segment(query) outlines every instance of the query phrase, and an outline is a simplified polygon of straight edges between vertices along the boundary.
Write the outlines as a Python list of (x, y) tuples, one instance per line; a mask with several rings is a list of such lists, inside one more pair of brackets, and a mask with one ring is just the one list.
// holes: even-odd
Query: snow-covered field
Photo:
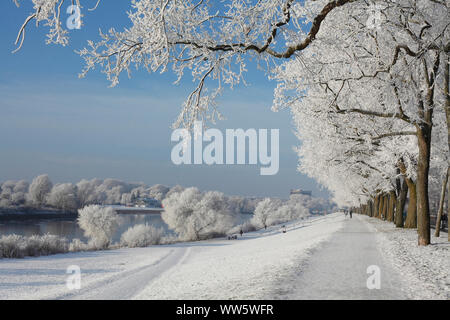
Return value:
[[(280, 225), (245, 235), (237, 240), (216, 239), (207, 241), (183, 243), (137, 249), (125, 249), (97, 252), (75, 253), (17, 260), (0, 259), (0, 299), (262, 299), (375, 299), (448, 298), (449, 282), (449, 245), (444, 243), (424, 248), (414, 247), (415, 232), (411, 230), (397, 230), (389, 224), (365, 217), (355, 216), (352, 220), (345, 218), (341, 212), (287, 224), (287, 233), (283, 233)], [(366, 284), (368, 264), (378, 264), (384, 273), (382, 277), (382, 290), (368, 290)], [(66, 285), (66, 268), (77, 264), (81, 269), (81, 289), (70, 291)], [(419, 254), (425, 258), (419, 260)]]

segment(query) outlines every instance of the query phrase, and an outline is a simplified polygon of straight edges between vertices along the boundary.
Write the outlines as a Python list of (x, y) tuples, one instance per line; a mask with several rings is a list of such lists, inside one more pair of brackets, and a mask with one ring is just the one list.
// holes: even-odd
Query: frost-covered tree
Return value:
[(172, 186), (166, 195), (166, 198), (168, 198), (172, 195), (176, 193), (180, 193), (184, 191), (186, 189), (183, 186), (179, 185), (175, 185), (173, 188)]
[(32, 203), (39, 207), (44, 205), (45, 204), (47, 195), (49, 194), (52, 188), (52, 183), (48, 175), (44, 174), (45, 175), (36, 176), (38, 177), (34, 178), (29, 188), (29, 196)]
[(306, 206), (306, 198), (300, 197), (291, 197), (287, 202), (280, 199), (272, 198), (266, 198), (257, 203), (251, 222), (254, 226), (261, 228), (266, 228), (269, 226), (295, 220), (309, 216), (312, 212)]
[[(277, 76), (281, 83), (276, 92), (276, 106), (291, 104), (301, 104), (304, 108), (314, 104), (319, 105), (333, 117), (337, 115), (349, 116), (336, 127), (336, 131), (351, 126), (356, 132), (348, 138), (382, 141), (388, 139), (400, 141), (395, 137), (406, 136), (414, 136), (416, 140), (417, 166), (416, 167), (419, 245), (428, 245), (430, 240), (429, 223), (429, 177), (431, 140), (435, 110), (443, 107), (445, 98), (439, 88), (444, 88), (443, 66), (448, 62), (449, 43), (448, 21), (450, 17), (448, 3), (424, 0), (406, 1), (381, 1), (377, 3), (380, 7), (382, 17), (377, 28), (372, 29), (367, 28), (367, 9), (363, 2), (357, 1), (335, 10), (323, 23), (315, 41), (298, 57), (285, 63), (277, 72)], [(367, 131), (367, 124), (383, 121), (386, 128), (379, 126), (377, 132)], [(353, 114), (361, 117), (359, 122), (347, 121), (353, 118)], [(346, 23), (341, 23), (345, 18), (349, 18)]]
[(129, 205), (133, 203), (133, 200), (134, 198), (132, 193), (125, 193), (123, 194), (122, 194), (120, 203), (124, 205)]
[(149, 188), (149, 196), (159, 201), (162, 201), (166, 196), (170, 189), (169, 187), (159, 184), (158, 184)]
[(255, 209), (258, 202), (262, 200), (263, 199), (253, 198), (248, 198), (240, 196), (231, 196), (229, 199), (229, 204), (232, 211), (240, 214), (244, 214), (253, 213)]
[[(178, 76), (178, 82), (188, 74), (198, 83), (186, 99), (175, 125), (191, 127), (196, 119), (213, 120), (220, 117), (215, 102), (225, 83), (232, 87), (242, 82), (246, 71), (247, 57), (254, 58), (269, 69), (280, 60), (288, 60), (286, 78), (291, 81), (290, 70), (300, 69), (294, 100), (317, 93), (315, 103), (323, 101), (322, 107), (342, 115), (359, 114), (365, 123), (377, 118), (396, 121), (387, 125), (388, 129), (377, 136), (372, 132), (364, 133), (362, 139), (386, 139), (409, 135), (417, 138), (417, 162), (416, 173), (419, 245), (429, 244), (429, 201), (428, 182), (430, 167), (430, 154), (434, 109), (444, 107), (449, 110), (448, 96), (444, 92), (448, 77), (443, 76), (450, 49), (448, 26), (450, 13), (448, 1), (432, 0), (381, 0), (374, 3), (362, 0), (273, 0), (251, 1), (230, 0), (218, 3), (213, 1), (137, 0), (132, 2), (129, 17), (131, 21), (130, 27), (120, 31), (113, 28), (106, 32), (101, 32), (99, 42), (89, 41), (88, 47), (79, 51), (85, 62), (82, 77), (95, 68), (101, 68), (113, 86), (118, 84), (121, 73), (131, 74), (132, 67), (143, 67), (150, 73), (171, 70)], [(32, 0), (34, 8), (19, 30), (17, 44), (21, 48), (27, 27), (32, 20), (48, 27), (48, 42), (67, 45), (68, 35), (61, 22), (59, 13), (63, 0)], [(361, 193), (365, 197), (368, 192), (356, 189), (361, 180), (354, 174), (347, 194)], [(380, 14), (376, 17), (371, 16), (375, 4)], [(450, 133), (450, 119), (447, 111), (447, 129)], [(375, 171), (360, 166), (359, 171)], [(20, 1), (12, 0), (18, 5)]]
[(13, 191), (16, 193), (20, 192), (21, 193), (27, 193), (29, 189), (29, 183), (25, 180), (21, 180), (17, 182), (16, 182), (14, 186)]
[(140, 189), (145, 190), (145, 189), (141, 184), (129, 183), (114, 179), (104, 179), (106, 180), (97, 179), (87, 180), (83, 179), (76, 185), (77, 189), (77, 196), (81, 206), (92, 204), (126, 204), (127, 195), (123, 197), (124, 194), (133, 193), (132, 190)]
[(260, 227), (267, 228), (269, 225), (269, 221), (271, 216), (275, 216), (277, 211), (281, 206), (282, 202), (278, 199), (265, 198), (265, 199), (259, 202), (255, 209), (252, 221), (253, 224)]
[[(316, 1), (275, 0), (251, 1), (230, 0), (225, 2), (203, 1), (176, 1), (138, 0), (132, 2), (129, 16), (132, 27), (119, 31), (112, 27), (107, 33), (100, 32), (101, 39), (97, 42), (89, 41), (88, 47), (79, 52), (86, 64), (82, 74), (84, 76), (96, 66), (102, 68), (112, 85), (117, 85), (122, 72), (130, 74), (132, 65), (142, 66), (149, 72), (163, 72), (172, 69), (180, 81), (184, 74), (189, 74), (198, 84), (187, 98), (175, 125), (191, 126), (196, 118), (214, 119), (220, 116), (215, 107), (215, 99), (220, 94), (223, 84), (233, 86), (243, 81), (246, 70), (245, 56), (257, 57), (267, 64), (274, 58), (287, 59), (306, 48), (314, 41), (323, 21), (335, 10), (356, 0)], [(60, 10), (63, 0), (33, 0), (34, 10), (25, 20), (17, 35), (17, 43), (20, 49), (24, 41), (26, 28), (32, 21), (46, 25), (49, 29), (47, 35), (47, 43), (68, 44), (68, 33), (61, 20)], [(76, 3), (81, 5), (86, 2), (80, 0)], [(21, 2), (14, 0), (17, 5)], [(305, 27), (309, 22), (310, 28)], [(205, 87), (208, 83), (210, 90)]]
[(26, 193), (22, 192), (16, 192), (11, 195), (11, 201), (13, 205), (18, 206), (22, 206), (26, 204)]
[(178, 233), (180, 238), (184, 240), (198, 240), (220, 234), (224, 234), (237, 222), (237, 216), (229, 208), (226, 197), (221, 192), (210, 192), (202, 193), (196, 188), (188, 188), (179, 193), (175, 192), (171, 193), (167, 198), (162, 201), (165, 209), (161, 216), (165, 223), (173, 230)]
[(6, 207), (21, 206), (26, 203), (26, 194), (28, 193), (29, 183), (24, 180), (19, 181), (6, 181), (0, 185), (0, 207)]
[(79, 203), (80, 207), (82, 207), (86, 206), (90, 204), (97, 204), (101, 203), (98, 198), (96, 194), (96, 188), (103, 182), (99, 179), (95, 179), (89, 180), (84, 179), (82, 180), (76, 184), (77, 190), (77, 196)]
[(111, 238), (118, 227), (118, 216), (115, 210), (110, 207), (103, 207), (96, 205), (90, 205), (78, 210), (79, 215), (78, 218), (78, 223), (81, 229), (83, 229), (86, 236), (90, 238), (91, 245), (97, 248), (107, 248), (111, 242)]
[(96, 195), (101, 195), (100, 197), (104, 199), (101, 203), (106, 204), (119, 204), (121, 200), (122, 194), (129, 192), (133, 189), (135, 185), (124, 182), (119, 180), (113, 179), (105, 179), (100, 185), (96, 186), (95, 191)]
[(73, 211), (78, 208), (77, 191), (76, 187), (70, 183), (65, 183), (61, 184), (56, 184), (52, 189), (48, 197), (48, 204), (56, 208), (66, 211)]

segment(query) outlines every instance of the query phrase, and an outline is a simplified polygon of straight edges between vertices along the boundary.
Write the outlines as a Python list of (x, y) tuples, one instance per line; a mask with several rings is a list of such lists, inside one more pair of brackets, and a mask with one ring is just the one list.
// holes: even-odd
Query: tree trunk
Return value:
[(378, 218), (382, 220), (383, 220), (384, 216), (383, 218), (384, 210), (384, 204), (385, 200), (384, 195), (383, 193), (380, 197), (379, 214)]
[(435, 232), (435, 236), (438, 237), (440, 236), (440, 230), (441, 220), (443, 212), (444, 203), (448, 180), (450, 167), (448, 168), (444, 177), (442, 185), (441, 194), (439, 205), (439, 208), (436, 220)]
[(403, 227), (404, 222), (403, 218), (403, 214), (406, 202), (406, 199), (408, 191), (408, 186), (404, 178), (402, 182), (401, 181), (401, 186), (398, 198), (397, 199), (396, 209), (395, 222), (396, 227), (401, 228)]
[(380, 195), (379, 201), (378, 214), (378, 218), (381, 219), (382, 219), (383, 207), (384, 199), (383, 195)]
[(416, 186), (414, 182), (409, 178), (406, 178), (407, 185), (409, 190), (409, 201), (407, 215), (405, 221), (404, 227), (407, 228), (417, 228), (417, 199)]
[(431, 126), (425, 123), (420, 125), (420, 129), (418, 131), (418, 138), (419, 152), (417, 174), (417, 220), (418, 242), (418, 246), (425, 246), (430, 244), (430, 219), (428, 189), (428, 185), (430, 161), (431, 135)]
[[(450, 71), (449, 73), (450, 65), (450, 58), (448, 57), (446, 58), (444, 69), (444, 94), (446, 97), (445, 110), (447, 122), (448, 136), (448, 149), (450, 152), (450, 94), (449, 90), (450, 76)], [(447, 214), (447, 224), (449, 224), (450, 212), (450, 183), (448, 186), (448, 193)], [(448, 241), (450, 241), (450, 232), (448, 232)]]
[(380, 197), (378, 194), (375, 198), (374, 202), (373, 211), (373, 217), (378, 217), (378, 213), (379, 203)]
[(389, 206), (388, 210), (387, 219), (388, 221), (393, 222), (394, 220), (394, 213), (396, 201), (396, 195), (395, 191), (391, 191), (389, 194)]
[(388, 207), (389, 203), (389, 199), (387, 194), (386, 193), (383, 197), (383, 207), (382, 216), (382, 220), (386, 220), (387, 219)]

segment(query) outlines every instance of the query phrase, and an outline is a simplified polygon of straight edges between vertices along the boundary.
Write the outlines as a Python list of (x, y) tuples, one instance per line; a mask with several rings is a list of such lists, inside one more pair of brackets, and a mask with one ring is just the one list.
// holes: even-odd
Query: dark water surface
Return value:
[[(76, 238), (83, 240), (88, 240), (84, 237), (83, 230), (79, 228), (75, 217), (70, 217), (66, 218), (50, 218), (42, 219), (38, 218), (2, 221), (0, 221), (0, 236), (5, 235), (16, 234), (26, 236), (50, 234), (64, 237), (70, 241)], [(147, 223), (155, 227), (164, 229), (166, 233), (170, 233), (168, 227), (164, 222), (159, 214), (149, 214), (145, 215), (131, 214), (121, 215), (120, 214), (119, 227), (114, 236), (112, 241), (119, 241), (122, 233), (132, 226), (138, 224), (143, 224)]]
[[(33, 218), (21, 217), (16, 219), (0, 220), (0, 236), (14, 234), (26, 236), (50, 234), (64, 237), (70, 241), (76, 238), (87, 241), (82, 229), (78, 226), (75, 215), (68, 215), (68, 217), (48, 218)], [(160, 214), (119, 214), (119, 226), (113, 238), (113, 241), (119, 241), (122, 234), (130, 227), (139, 224), (148, 224), (158, 228), (162, 228), (166, 234), (174, 234), (162, 219)], [(241, 214), (240, 219), (241, 223), (251, 218), (253, 214)]]

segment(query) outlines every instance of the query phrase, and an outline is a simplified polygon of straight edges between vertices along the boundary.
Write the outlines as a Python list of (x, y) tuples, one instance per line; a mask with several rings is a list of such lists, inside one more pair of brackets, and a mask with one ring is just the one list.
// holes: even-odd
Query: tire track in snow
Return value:
[(150, 282), (178, 264), (184, 260), (189, 252), (189, 248), (180, 247), (172, 250), (166, 255), (157, 261), (149, 265), (121, 272), (113, 276), (90, 285), (75, 292), (62, 295), (51, 299), (70, 300), (123, 300), (130, 299), (147, 287)]

